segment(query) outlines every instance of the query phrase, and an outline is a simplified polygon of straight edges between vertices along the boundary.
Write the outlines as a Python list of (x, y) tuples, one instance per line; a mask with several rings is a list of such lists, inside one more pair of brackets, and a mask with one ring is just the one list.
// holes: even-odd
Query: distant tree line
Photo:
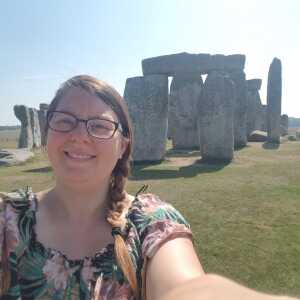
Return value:
[(19, 129), (22, 127), (19, 125), (15, 125), (17, 126), (0, 126), (0, 131), (7, 130), (14, 130)]
[(289, 127), (295, 127), (293, 128), (298, 127), (300, 128), (300, 118), (297, 118), (289, 117)]

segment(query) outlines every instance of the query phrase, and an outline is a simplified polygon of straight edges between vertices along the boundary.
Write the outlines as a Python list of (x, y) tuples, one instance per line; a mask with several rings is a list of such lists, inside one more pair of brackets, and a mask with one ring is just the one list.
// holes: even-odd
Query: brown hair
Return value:
[[(126, 221), (123, 213), (127, 203), (125, 188), (126, 181), (129, 175), (132, 144), (132, 128), (127, 107), (124, 100), (116, 90), (105, 82), (88, 75), (79, 75), (71, 78), (61, 85), (50, 104), (48, 111), (54, 111), (63, 97), (70, 88), (74, 87), (78, 87), (83, 89), (89, 93), (98, 97), (102, 101), (111, 107), (114, 112), (115, 112), (122, 127), (122, 133), (129, 141), (127, 148), (123, 155), (118, 161), (112, 172), (109, 190), (109, 202), (108, 200), (109, 209), (107, 217), (107, 221), (111, 224), (113, 228), (119, 228), (122, 230), (126, 224)], [(136, 296), (138, 295), (137, 279), (133, 263), (123, 238), (120, 234), (113, 234), (115, 240), (114, 247), (115, 255), (118, 263), (128, 281)], [(45, 131), (47, 135), (49, 129), (47, 121)], [(4, 278), (9, 279), (10, 275), (8, 272)], [(5, 284), (7, 287), (7, 280), (3, 280)]]

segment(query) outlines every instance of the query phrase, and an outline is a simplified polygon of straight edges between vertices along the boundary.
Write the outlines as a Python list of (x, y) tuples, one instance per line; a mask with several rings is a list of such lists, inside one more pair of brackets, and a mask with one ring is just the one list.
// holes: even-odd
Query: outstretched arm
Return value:
[(206, 300), (296, 300), (298, 299), (285, 296), (277, 296), (260, 293), (240, 285), (226, 278), (213, 274), (209, 274), (202, 277), (196, 278), (192, 280), (188, 281), (174, 289), (165, 295), (161, 300), (179, 300), (183, 299), (188, 300), (199, 300), (197, 299)]
[(192, 243), (190, 239), (186, 238), (176, 238), (163, 244), (157, 251), (153, 257), (149, 260), (146, 275), (146, 290), (147, 300), (199, 300), (270, 300), (297, 300), (297, 299), (284, 296), (274, 296), (261, 293), (255, 291), (240, 285), (231, 280), (215, 274), (205, 274), (200, 263)]
[(147, 268), (146, 279), (146, 290), (147, 300), (151, 300), (162, 299), (163, 296), (171, 290), (184, 283), (192, 279), (204, 276), (204, 272), (194, 249), (192, 242), (189, 238), (175, 238), (175, 239), (165, 242), (157, 251), (153, 257), (149, 260)]

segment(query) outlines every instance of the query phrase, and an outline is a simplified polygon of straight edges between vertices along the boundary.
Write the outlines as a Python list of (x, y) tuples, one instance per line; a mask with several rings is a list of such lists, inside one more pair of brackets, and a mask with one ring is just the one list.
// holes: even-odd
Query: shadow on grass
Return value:
[(47, 173), (52, 171), (52, 168), (50, 166), (46, 166), (48, 167), (38, 168), (33, 169), (25, 170), (22, 172), (31, 173)]
[(246, 145), (244, 146), (236, 146), (234, 147), (234, 151), (239, 151), (243, 150), (247, 148), (250, 148), (252, 146)]
[(182, 157), (186, 158), (191, 157), (197, 157), (202, 155), (198, 149), (169, 149), (166, 153), (166, 158), (177, 157)]
[(266, 142), (264, 143), (263, 143), (262, 147), (267, 150), (277, 150), (280, 146), (280, 144), (278, 143), (274, 143)]
[(130, 179), (139, 181), (140, 180), (155, 180), (168, 179), (181, 178), (181, 177), (185, 178), (189, 178), (194, 177), (202, 173), (210, 173), (220, 171), (230, 163), (216, 163), (218, 162), (210, 163), (204, 162), (201, 160), (197, 160), (194, 164), (187, 166), (180, 167), (179, 169), (149, 169), (149, 167), (153, 166), (158, 164), (149, 163), (145, 163), (135, 164), (132, 168)]

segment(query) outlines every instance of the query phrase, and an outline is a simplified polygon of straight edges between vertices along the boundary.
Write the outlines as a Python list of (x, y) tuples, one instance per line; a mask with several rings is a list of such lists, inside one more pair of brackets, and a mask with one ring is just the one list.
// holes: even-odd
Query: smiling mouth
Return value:
[(81, 161), (88, 160), (95, 158), (97, 156), (92, 155), (82, 154), (76, 153), (65, 151), (64, 152), (67, 157), (72, 159)]

